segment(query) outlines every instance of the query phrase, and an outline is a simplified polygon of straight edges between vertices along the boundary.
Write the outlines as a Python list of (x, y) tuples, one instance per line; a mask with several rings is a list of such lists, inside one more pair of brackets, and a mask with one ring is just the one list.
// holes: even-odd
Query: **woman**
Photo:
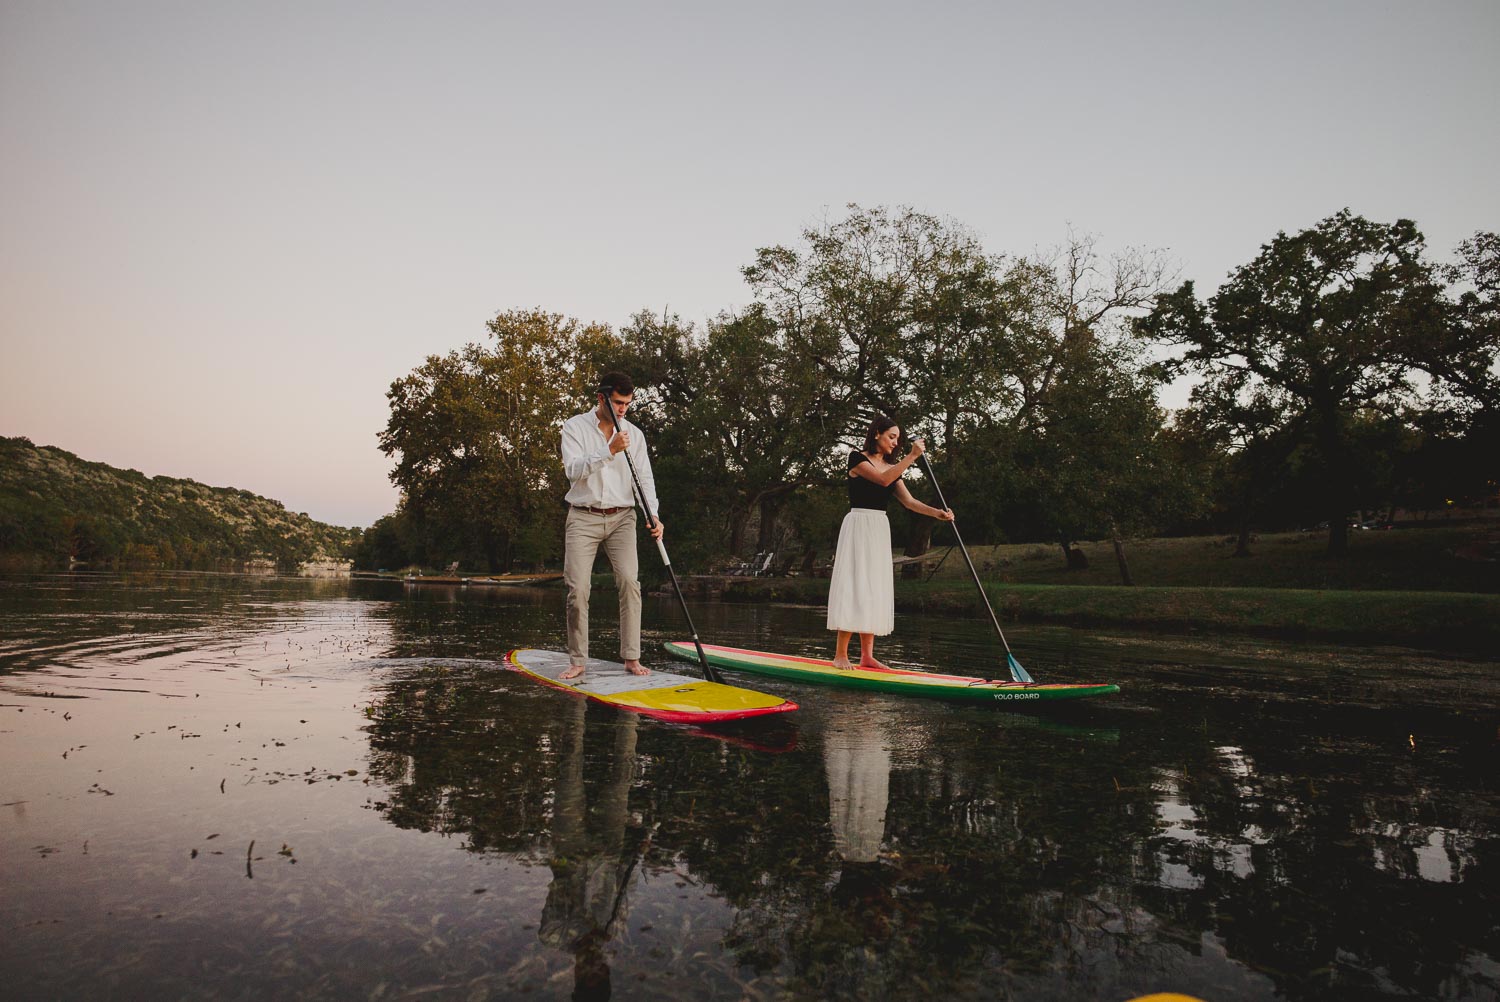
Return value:
[(847, 651), (851, 634), (859, 634), (861, 649), (859, 667), (888, 668), (874, 657), (874, 636), (890, 634), (894, 628), (894, 596), (890, 530), (886, 510), (891, 494), (908, 510), (952, 522), (953, 511), (936, 509), (915, 499), (899, 478), (924, 452), (924, 441), (917, 439), (904, 459), (894, 461), (902, 432), (892, 419), (881, 416), (871, 423), (862, 451), (849, 453), (848, 488), (851, 509), (841, 525), (830, 588), (827, 628), (838, 632), (833, 666), (844, 671), (851, 667)]

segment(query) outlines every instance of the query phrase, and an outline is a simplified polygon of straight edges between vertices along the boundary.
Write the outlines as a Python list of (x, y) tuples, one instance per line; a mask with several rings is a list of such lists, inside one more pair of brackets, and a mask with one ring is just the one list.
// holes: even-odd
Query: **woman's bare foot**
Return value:
[(644, 668), (638, 660), (626, 660), (624, 663), (625, 668), (630, 674), (638, 676), (645, 676), (650, 674), (649, 669)]
[(847, 658), (835, 658), (831, 663), (834, 669), (844, 671), (851, 670), (852, 666), (850, 662)]
[(581, 677), (585, 671), (585, 665), (573, 664), (558, 677), (562, 680), (569, 680)]
[(872, 656), (862, 656), (858, 667), (865, 668), (871, 668), (885, 670), (890, 670), (889, 666), (879, 661)]

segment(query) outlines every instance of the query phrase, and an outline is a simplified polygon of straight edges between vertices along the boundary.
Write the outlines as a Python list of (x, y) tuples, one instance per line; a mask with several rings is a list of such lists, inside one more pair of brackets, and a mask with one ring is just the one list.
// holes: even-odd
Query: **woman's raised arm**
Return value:
[(915, 462), (925, 452), (925, 442), (921, 439), (917, 439), (912, 444), (911, 450), (901, 461), (883, 471), (877, 471), (872, 463), (866, 462), (859, 463), (849, 471), (851, 476), (859, 476), (885, 487), (898, 480)]

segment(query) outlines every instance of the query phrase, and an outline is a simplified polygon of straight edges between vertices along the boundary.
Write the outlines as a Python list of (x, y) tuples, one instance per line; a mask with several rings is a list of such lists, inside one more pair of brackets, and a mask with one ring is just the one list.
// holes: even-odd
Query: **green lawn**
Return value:
[[(1347, 557), (1336, 559), (1328, 557), (1326, 533), (1261, 533), (1252, 544), (1250, 558), (1234, 558), (1234, 545), (1226, 536), (1126, 540), (1125, 553), (1135, 585), (1325, 589), (1381, 589), (1500, 593), (1500, 519), (1458, 525), (1374, 531), (1351, 530)], [(971, 553), (985, 581), (1000, 583), (1111, 586), (1122, 583), (1113, 549), (1108, 540), (1079, 544), (1089, 561), (1087, 570), (1066, 570), (1060, 546), (1033, 544), (971, 547)], [(938, 569), (935, 580), (969, 578), (960, 553), (955, 548)], [(930, 558), (941, 558), (951, 539), (940, 530)]]
[[(1087, 570), (1065, 570), (1060, 547), (1034, 544), (972, 548), (991, 603), (1003, 621), (1031, 621), (1169, 631), (1213, 631), (1412, 645), (1486, 653), (1500, 650), (1500, 521), (1385, 531), (1351, 531), (1350, 552), (1343, 560), (1327, 557), (1325, 534), (1264, 534), (1253, 543), (1251, 558), (1233, 558), (1233, 544), (1221, 538), (1129, 540), (1126, 551), (1136, 586), (1122, 587), (1110, 542), (1082, 544), (1090, 565)], [(928, 580), (927, 574), (947, 549), (939, 542), (930, 555), (921, 580), (897, 577), (896, 606), (902, 612), (983, 617), (984, 610), (960, 553), (955, 549)], [(826, 578), (728, 578), (722, 596), (727, 601), (825, 603), (828, 587)]]

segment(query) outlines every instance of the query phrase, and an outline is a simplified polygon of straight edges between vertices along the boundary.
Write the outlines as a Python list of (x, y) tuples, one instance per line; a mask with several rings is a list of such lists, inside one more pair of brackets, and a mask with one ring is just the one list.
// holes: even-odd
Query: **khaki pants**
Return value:
[(636, 510), (631, 508), (606, 516), (570, 507), (566, 518), (565, 539), (564, 582), (566, 587), (567, 651), (573, 664), (583, 664), (588, 656), (588, 617), (593, 566), (598, 549), (602, 545), (612, 568), (618, 592), (620, 651), (621, 660), (638, 660), (640, 656), (641, 597), (636, 544)]

